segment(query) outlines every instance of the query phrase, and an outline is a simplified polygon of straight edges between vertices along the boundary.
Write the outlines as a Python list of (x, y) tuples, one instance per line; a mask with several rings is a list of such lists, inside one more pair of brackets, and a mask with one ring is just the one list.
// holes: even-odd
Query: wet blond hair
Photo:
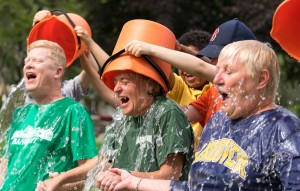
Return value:
[(274, 102), (276, 96), (279, 84), (280, 78), (280, 70), (277, 57), (274, 51), (268, 43), (263, 43), (256, 40), (245, 40), (241, 41), (235, 42), (224, 47), (221, 52), (218, 61), (221, 62), (225, 59), (232, 59), (233, 61), (237, 61), (244, 65), (248, 74), (253, 78), (258, 78), (261, 73), (262, 69), (269, 71), (270, 77), (267, 85), (265, 89), (267, 94), (271, 97)]
[(45, 48), (49, 49), (49, 57), (53, 60), (54, 64), (55, 64), (64, 68), (65, 70), (66, 66), (66, 57), (64, 51), (61, 47), (61, 46), (54, 42), (46, 40), (39, 40), (35, 41), (27, 46), (27, 53), (31, 51), (32, 49), (37, 48)]

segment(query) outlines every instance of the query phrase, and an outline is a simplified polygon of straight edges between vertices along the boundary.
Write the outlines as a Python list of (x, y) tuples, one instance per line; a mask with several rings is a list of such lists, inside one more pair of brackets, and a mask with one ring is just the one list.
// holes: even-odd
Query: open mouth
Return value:
[(219, 92), (222, 98), (222, 102), (223, 101), (225, 100), (229, 97), (227, 93), (223, 92)]
[(121, 99), (120, 97), (121, 104), (125, 104), (128, 103), (129, 99), (128, 97), (122, 97)]
[(32, 80), (36, 78), (36, 74), (32, 72), (27, 72), (26, 75), (27, 80)]
[(186, 77), (195, 77), (193, 75), (189, 74), (185, 74)]

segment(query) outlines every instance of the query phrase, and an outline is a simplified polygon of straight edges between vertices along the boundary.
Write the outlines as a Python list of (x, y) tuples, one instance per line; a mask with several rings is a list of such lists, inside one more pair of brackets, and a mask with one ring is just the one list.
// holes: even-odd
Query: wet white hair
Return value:
[(268, 43), (263, 43), (256, 40), (244, 40), (242, 41), (234, 42), (224, 47), (221, 52), (218, 61), (221, 62), (225, 59), (232, 59), (237, 61), (244, 65), (249, 75), (254, 78), (258, 77), (261, 73), (262, 69), (268, 70), (270, 75), (269, 81), (265, 89), (267, 94), (272, 97), (274, 102), (277, 93), (280, 79), (280, 69), (277, 57), (275, 53), (271, 47)]

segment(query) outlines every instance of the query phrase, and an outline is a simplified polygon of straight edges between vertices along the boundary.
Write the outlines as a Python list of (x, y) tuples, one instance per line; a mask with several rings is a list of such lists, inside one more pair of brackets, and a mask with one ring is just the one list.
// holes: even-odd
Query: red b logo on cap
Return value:
[(219, 28), (215, 29), (215, 30), (211, 37), (210, 41), (214, 41), (216, 37), (219, 32)]

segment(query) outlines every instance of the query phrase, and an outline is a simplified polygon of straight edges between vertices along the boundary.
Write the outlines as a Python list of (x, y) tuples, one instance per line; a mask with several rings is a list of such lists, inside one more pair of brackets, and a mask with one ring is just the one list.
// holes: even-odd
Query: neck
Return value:
[(258, 107), (253, 111), (246, 116), (244, 117), (246, 118), (250, 116), (258, 114), (262, 112), (276, 108), (278, 106), (273, 102), (265, 102), (267, 103), (263, 103), (259, 104), (259, 107)]
[(54, 102), (63, 98), (65, 97), (60, 93), (55, 93), (57, 94), (50, 94), (46, 96), (39, 96), (33, 97), (34, 102), (39, 105), (44, 104), (46, 104)]

